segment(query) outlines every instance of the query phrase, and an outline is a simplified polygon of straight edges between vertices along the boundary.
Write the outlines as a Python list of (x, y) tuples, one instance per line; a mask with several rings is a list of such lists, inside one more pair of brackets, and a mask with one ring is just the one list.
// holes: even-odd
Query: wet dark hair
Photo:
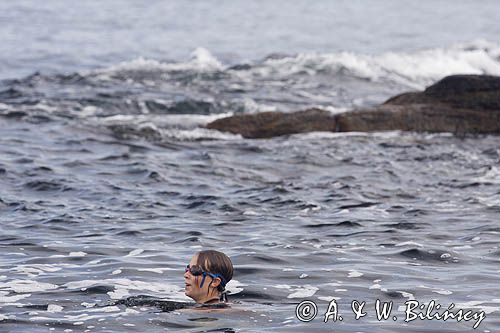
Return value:
[[(197, 264), (202, 267), (202, 269), (213, 274), (220, 274), (225, 279), (225, 283), (229, 282), (233, 276), (233, 266), (231, 261), (229, 257), (223, 253), (218, 251), (212, 250), (206, 250), (198, 252)], [(221, 282), (217, 288), (218, 291), (222, 293), (225, 291), (225, 287)]]

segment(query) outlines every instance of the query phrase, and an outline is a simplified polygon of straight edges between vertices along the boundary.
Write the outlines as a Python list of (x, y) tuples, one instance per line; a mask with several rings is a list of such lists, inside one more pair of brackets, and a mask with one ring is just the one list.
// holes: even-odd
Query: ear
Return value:
[(215, 278), (214, 277), (211, 283), (211, 287), (212, 286), (216, 288), (221, 284), (221, 279), (218, 277)]

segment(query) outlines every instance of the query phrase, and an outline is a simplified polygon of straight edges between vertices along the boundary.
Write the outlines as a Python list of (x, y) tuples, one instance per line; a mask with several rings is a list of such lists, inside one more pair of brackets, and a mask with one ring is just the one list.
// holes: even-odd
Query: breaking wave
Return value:
[(500, 45), (486, 41), (477, 41), (444, 48), (427, 49), (411, 53), (358, 54), (350, 52), (326, 53), (306, 53), (294, 55), (272, 54), (258, 61), (236, 64), (225, 64), (204, 48), (197, 48), (186, 62), (171, 62), (141, 58), (100, 69), (70, 74), (51, 74), (36, 73), (24, 78), (0, 81), (0, 115), (34, 123), (47, 122), (56, 119), (74, 119), (93, 127), (100, 126), (121, 137), (142, 137), (155, 140), (172, 139), (187, 140), (210, 139), (234, 139), (235, 136), (217, 133), (198, 127), (216, 118), (233, 114), (272, 111), (288, 112), (314, 107), (340, 112), (353, 108), (374, 105), (404, 91), (422, 89), (447, 75), (456, 74), (483, 74), (500, 75)]

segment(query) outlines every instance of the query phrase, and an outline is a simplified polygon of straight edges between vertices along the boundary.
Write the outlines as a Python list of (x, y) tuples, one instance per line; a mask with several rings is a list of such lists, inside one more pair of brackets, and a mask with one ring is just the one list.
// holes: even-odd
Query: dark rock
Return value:
[(376, 131), (395, 130), (425, 132), (451, 132), (456, 134), (475, 133), (500, 133), (500, 77), (481, 75), (453, 75), (445, 78), (421, 92), (415, 92), (405, 93), (391, 98), (380, 106), (363, 110), (357, 110), (340, 114), (336, 119), (338, 123), (338, 131)]
[(234, 116), (217, 120), (208, 124), (207, 128), (238, 134), (248, 138), (263, 138), (295, 133), (300, 133), (314, 131), (334, 131), (338, 132), (355, 131), (367, 132), (372, 131), (386, 131), (395, 130), (425, 132), (451, 132), (456, 134), (475, 133), (500, 133), (500, 77), (481, 75), (453, 75), (445, 78), (421, 92), (409, 92), (391, 98), (381, 105), (376, 107), (346, 112), (334, 116), (327, 111), (317, 109), (313, 109), (291, 113), (269, 112)]
[(383, 104), (387, 105), (431, 104), (444, 104), (455, 108), (479, 110), (500, 110), (500, 77), (483, 75), (456, 75), (446, 77), (422, 92), (414, 92), (406, 93), (393, 97)]
[(482, 110), (460, 109), (441, 104), (411, 104), (409, 105), (382, 105), (378, 107), (364, 110), (352, 111), (337, 115), (336, 119), (337, 125), (337, 130), (340, 132), (357, 131), (362, 132), (398, 130), (404, 131), (427, 132), (449, 132), (461, 135), (468, 133), (500, 133), (500, 111)]
[(207, 128), (241, 135), (247, 138), (266, 138), (288, 134), (309, 132), (314, 131), (335, 131), (335, 125), (334, 116), (328, 111), (317, 109), (311, 109), (292, 113), (270, 112), (264, 112), (252, 114), (242, 114), (216, 120), (208, 124)]

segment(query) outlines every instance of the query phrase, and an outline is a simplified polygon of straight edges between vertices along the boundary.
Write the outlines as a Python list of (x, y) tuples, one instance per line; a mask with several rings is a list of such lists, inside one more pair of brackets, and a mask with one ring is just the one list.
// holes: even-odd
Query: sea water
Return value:
[[(0, 3), (0, 330), (11, 332), (160, 332), (164, 331), (275, 332), (333, 331), (340, 332), (494, 332), (499, 330), (500, 196), (499, 139), (495, 136), (456, 137), (448, 133), (309, 133), (256, 141), (202, 128), (207, 122), (233, 114), (272, 111), (288, 112), (317, 106), (335, 113), (379, 103), (398, 93), (422, 89), (449, 74), (500, 74), (499, 3), (495, 1), (396, 1), (277, 1), (185, 2), (87, 1), (81, 3), (20, 1)], [(228, 287), (233, 311), (202, 313), (168, 309), (168, 302), (189, 302), (183, 291), (183, 269), (193, 253), (208, 247), (226, 252), (235, 264), (235, 275)], [(419, 319), (405, 322), (406, 301), (427, 305), (433, 300), (445, 310), (451, 307), (486, 315), (475, 331), (473, 321)], [(296, 319), (297, 304), (307, 300), (317, 304), (317, 317), (307, 323)], [(392, 304), (393, 312), (387, 320), (378, 320), (375, 311), (376, 300)], [(334, 300), (343, 321), (323, 317)], [(366, 315), (356, 320), (352, 305), (364, 302)]]

